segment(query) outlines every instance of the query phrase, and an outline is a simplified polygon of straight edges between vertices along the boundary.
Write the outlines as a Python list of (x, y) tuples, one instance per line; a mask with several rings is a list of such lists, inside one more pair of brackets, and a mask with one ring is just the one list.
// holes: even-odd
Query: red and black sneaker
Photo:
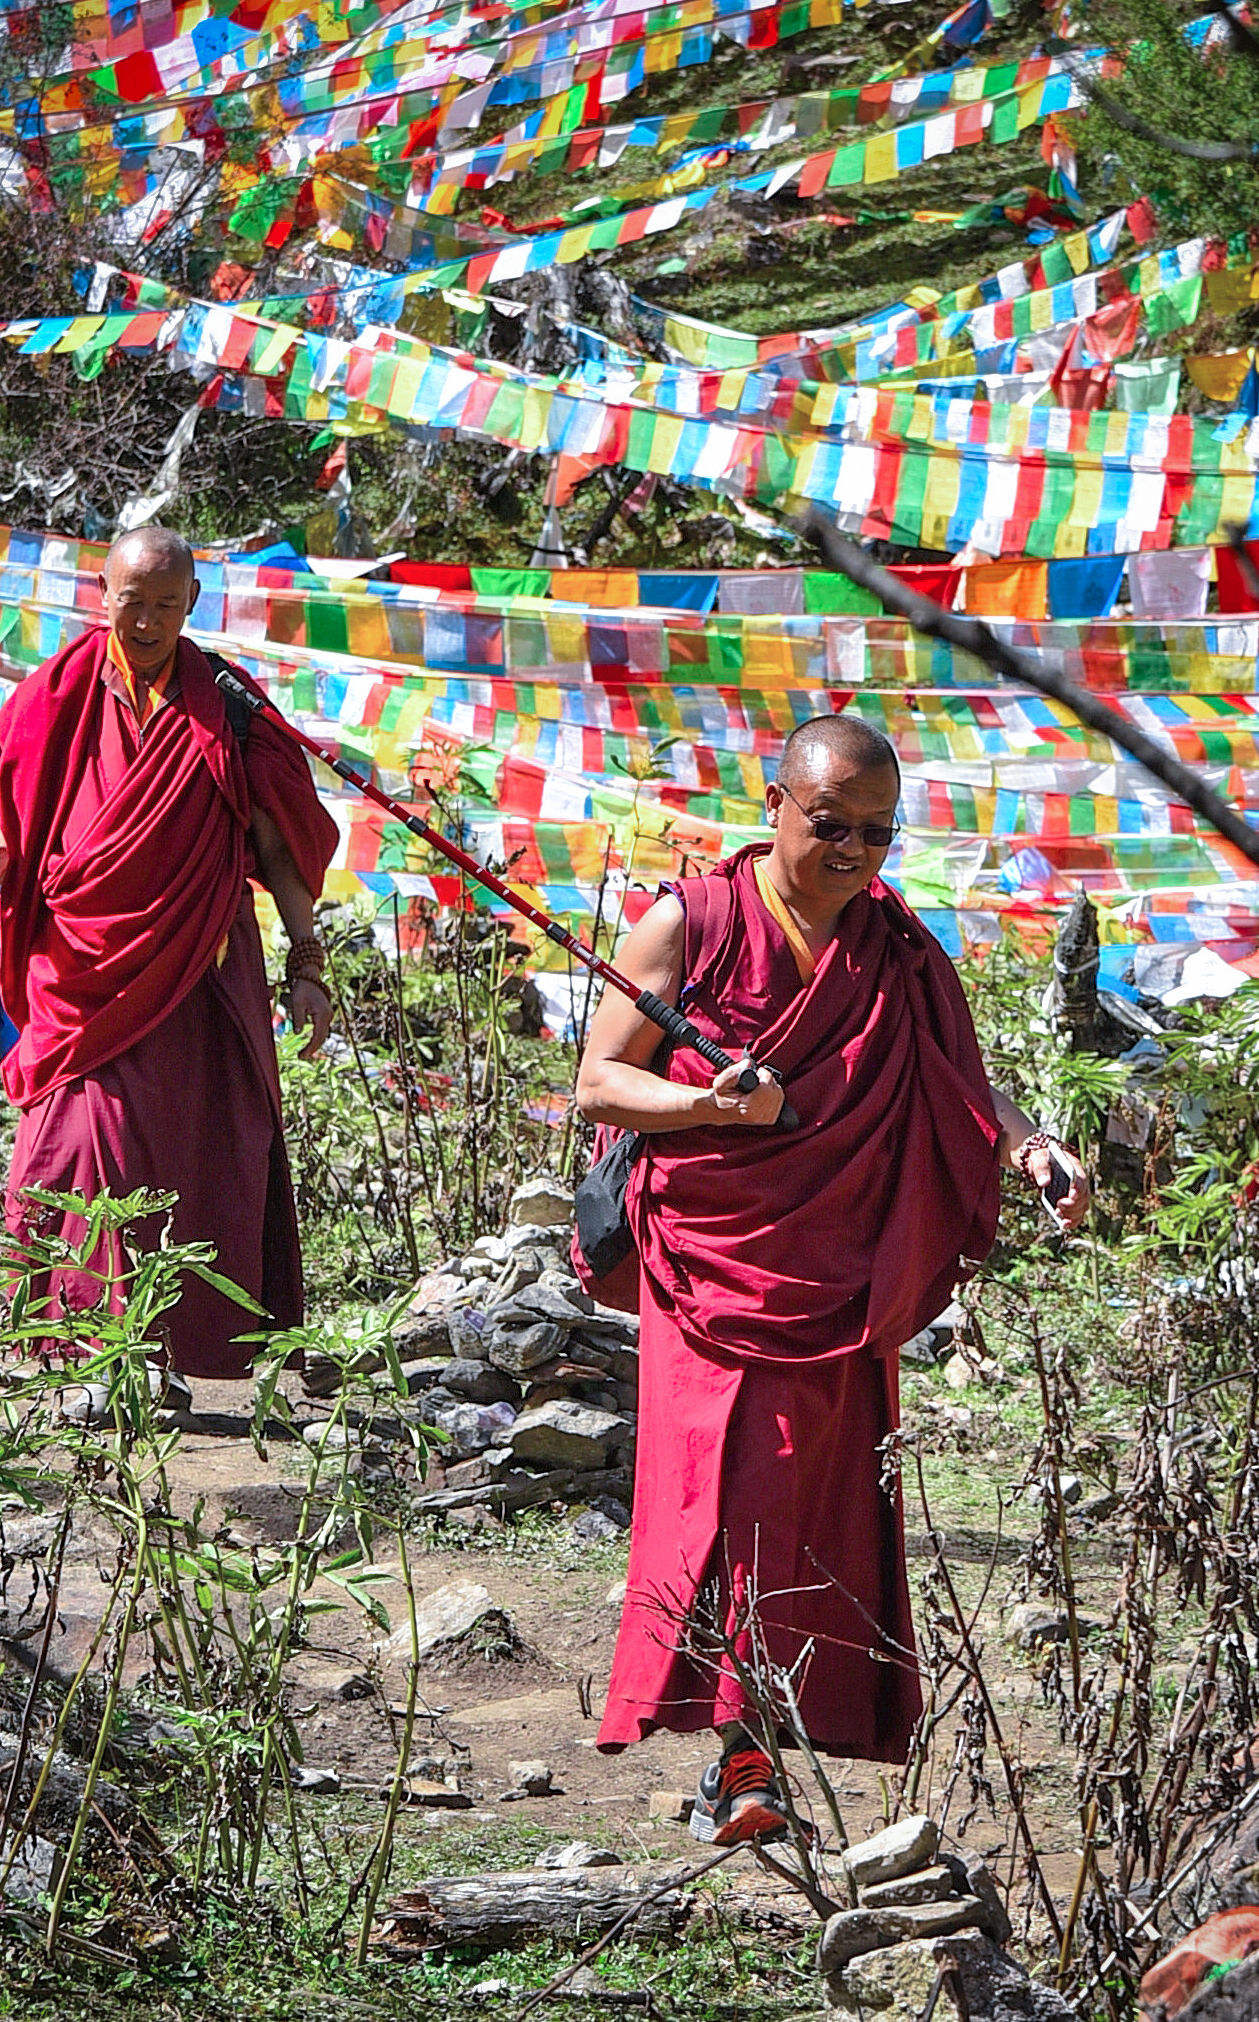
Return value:
[(789, 1829), (781, 1788), (768, 1755), (751, 1744), (737, 1748), (705, 1769), (700, 1779), (696, 1800), (690, 1818), (690, 1832), (698, 1841), (724, 1846), (757, 1840), (782, 1839)]

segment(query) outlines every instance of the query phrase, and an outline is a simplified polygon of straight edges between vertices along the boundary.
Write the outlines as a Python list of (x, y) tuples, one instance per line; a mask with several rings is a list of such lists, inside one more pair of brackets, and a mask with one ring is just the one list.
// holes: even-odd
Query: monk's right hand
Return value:
[(746, 1058), (719, 1072), (711, 1084), (712, 1100), (717, 1113), (714, 1121), (722, 1125), (753, 1127), (771, 1127), (776, 1123), (784, 1101), (783, 1090), (767, 1068), (758, 1068), (758, 1087), (745, 1095), (740, 1092), (736, 1083), (747, 1064)]

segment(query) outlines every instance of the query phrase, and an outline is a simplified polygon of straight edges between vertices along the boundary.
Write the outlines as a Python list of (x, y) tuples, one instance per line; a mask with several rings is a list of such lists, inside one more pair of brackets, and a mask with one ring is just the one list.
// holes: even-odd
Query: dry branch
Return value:
[(963, 650), (997, 673), (1064, 704), (1086, 726), (1108, 737), (1195, 811), (1253, 864), (1259, 865), (1259, 834), (1192, 769), (1173, 757), (1124, 716), (1071, 681), (1042, 654), (1034, 655), (1003, 642), (987, 624), (958, 616), (904, 586), (815, 509), (803, 521), (802, 530), (821, 552), (827, 565), (878, 596), (889, 611), (906, 619), (915, 630)]

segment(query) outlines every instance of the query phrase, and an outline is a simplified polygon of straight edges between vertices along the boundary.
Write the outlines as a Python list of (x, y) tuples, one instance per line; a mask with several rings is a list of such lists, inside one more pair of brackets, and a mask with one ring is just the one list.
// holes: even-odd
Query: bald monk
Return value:
[[(283, 1136), (271, 1007), (249, 879), (272, 892), (290, 939), (287, 979), (293, 1022), (309, 1034), (306, 1058), (322, 1045), (332, 1021), (312, 912), (337, 837), (299, 750), (262, 716), (235, 733), (207, 657), (181, 632), (199, 595), (191, 549), (176, 533), (148, 527), (125, 535), (111, 548), (99, 583), (109, 624), (87, 632), (22, 681), (0, 715), (0, 997), (19, 1034), (3, 1065), (5, 1088), (20, 1114), (5, 1203), (7, 1229), (20, 1240), (34, 1226), (81, 1241), (82, 1221), (37, 1207), (25, 1189), (123, 1196), (140, 1187), (178, 1193), (173, 1240), (213, 1244), (217, 1268), (284, 1327), (302, 1318), (302, 1281), (295, 1212)], [(260, 1325), (255, 1314), (189, 1275), (178, 1306), (164, 1318), (158, 1354), (184, 1376), (243, 1378), (257, 1346), (233, 1338)], [(49, 1296), (72, 1307), (93, 1305), (100, 1289), (87, 1274), (61, 1273)], [(141, 1243), (159, 1241), (163, 1217), (140, 1230)]]
[[(755, 1607), (771, 1667), (792, 1669), (805, 1731), (817, 1747), (842, 1757), (901, 1760), (921, 1709), (898, 1504), (880, 1485), (882, 1446), (898, 1425), (897, 1349), (946, 1304), (966, 1260), (982, 1259), (996, 1234), (1000, 1166), (1018, 1165), (1038, 1187), (1050, 1180), (1050, 1140), (987, 1082), (962, 988), (949, 958), (879, 873), (895, 834), (900, 772), (890, 743), (865, 723), (842, 715), (809, 722), (791, 736), (766, 799), (773, 846), (746, 847), (708, 875), (672, 885), (627, 938), (621, 965), (636, 982), (677, 1003), (699, 1027), (734, 1055), (748, 1048), (761, 1066), (757, 1088), (740, 1095), (735, 1068), (711, 1078), (696, 1054), (676, 1052), (664, 1079), (649, 1070), (661, 1036), (619, 993), (604, 993), (581, 1065), (576, 1100), (590, 1120), (647, 1134), (627, 1198), (641, 1260), (640, 1413), (628, 1589), (598, 1746), (613, 1752), (661, 1727), (680, 1733), (717, 1729), (723, 1752), (702, 1774), (691, 1831), (718, 1845), (783, 1834), (784, 1804), (756, 1717), (723, 1644), (753, 1662), (748, 1612)], [(1088, 1181), (1074, 1153), (1056, 1150), (1072, 1181), (1058, 1212), (1072, 1226), (1087, 1211)], [(774, 1129), (785, 1098), (800, 1117), (791, 1133)]]

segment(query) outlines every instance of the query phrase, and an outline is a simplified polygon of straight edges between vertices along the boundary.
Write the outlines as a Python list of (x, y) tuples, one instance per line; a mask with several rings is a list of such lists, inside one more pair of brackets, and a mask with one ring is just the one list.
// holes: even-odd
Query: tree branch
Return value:
[(1094, 79), (1088, 76), (1080, 65), (1066, 56), (1063, 60), (1074, 82), (1084, 93), (1114, 124), (1140, 138), (1169, 152), (1192, 159), (1210, 162), (1222, 162), (1253, 159), (1256, 153), (1256, 145), (1243, 142), (1198, 142), (1185, 139), (1156, 127), (1132, 112)]
[(1126, 717), (1078, 686), (1051, 665), (1044, 654), (1033, 655), (1005, 643), (984, 623), (956, 616), (928, 598), (908, 590), (852, 540), (844, 536), (815, 507), (799, 525), (801, 532), (819, 548), (827, 565), (878, 596), (889, 611), (908, 620), (915, 630), (964, 650), (997, 673), (1065, 704), (1082, 723), (1108, 737), (1210, 824), (1251, 863), (1259, 865), (1259, 835), (1226, 800), (1209, 788), (1196, 772), (1166, 752)]

